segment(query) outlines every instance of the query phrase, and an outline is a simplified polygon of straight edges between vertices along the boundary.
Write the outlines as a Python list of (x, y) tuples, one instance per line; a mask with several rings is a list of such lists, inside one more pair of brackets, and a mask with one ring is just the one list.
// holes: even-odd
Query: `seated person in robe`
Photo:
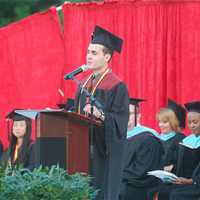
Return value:
[[(161, 168), (161, 159), (163, 151), (161, 141), (148, 130), (144, 130), (142, 131), (138, 131), (132, 132), (131, 136), (127, 140), (124, 162), (124, 167), (121, 186), (121, 189), (119, 197), (120, 200), (147, 200), (147, 190), (157, 183), (157, 179), (153, 177), (147, 175), (147, 172), (153, 170)], [(136, 125), (135, 120), (137, 113), (136, 108), (137, 110), (138, 102), (136, 104), (135, 101), (130, 101), (129, 110), (129, 126), (130, 132)]]
[[(200, 162), (194, 171), (191, 179), (181, 178), (175, 183), (181, 185), (177, 188), (171, 191), (170, 196), (170, 200), (200, 200)], [(200, 146), (200, 101), (196, 102), (192, 102), (185, 105), (188, 111), (188, 126), (192, 132), (192, 134), (183, 141), (184, 144), (184, 142), (189, 145), (193, 148), (199, 148)]]
[[(159, 135), (156, 130), (153, 129), (140, 124), (141, 114), (139, 104), (140, 103), (146, 100), (142, 99), (134, 98), (130, 98), (129, 113), (129, 118), (128, 127), (127, 138), (132, 137), (130, 136), (137, 134), (135, 133), (147, 131), (150, 132), (157, 137), (159, 136)], [(136, 113), (136, 114), (133, 113), (137, 112)]]
[(185, 127), (186, 112), (185, 109), (174, 101), (170, 99), (168, 99), (168, 104), (166, 108), (161, 108), (159, 112), (157, 114), (158, 124), (160, 128), (161, 132), (159, 136), (160, 139), (163, 145), (164, 150), (163, 161), (164, 171), (169, 171), (175, 173), (176, 171), (176, 167), (178, 152), (178, 148), (179, 144), (185, 136), (182, 132), (182, 131)]
[(12, 118), (13, 122), (12, 129), (10, 136), (9, 147), (4, 151), (0, 162), (2, 166), (10, 166), (19, 165), (25, 168), (33, 169), (35, 166), (35, 154), (34, 145), (31, 139), (32, 127), (32, 120), (24, 116), (11, 112), (7, 117)]
[(190, 103), (185, 104), (185, 106), (188, 112), (188, 128), (190, 129), (191, 133), (188, 137), (184, 138), (180, 144), (179, 145), (176, 171), (175, 173), (179, 178), (174, 182), (170, 184), (162, 184), (164, 185), (158, 187), (157, 189), (158, 195), (158, 200), (169, 200), (169, 195), (170, 197), (171, 192), (179, 188), (181, 186), (179, 185), (192, 184), (193, 182), (193, 178), (195, 169), (200, 161), (200, 108), (200, 102), (192, 102)]
[[(171, 191), (170, 196), (170, 200), (200, 200), (200, 162), (199, 164), (195, 170), (194, 171), (193, 176), (192, 174), (192, 179), (184, 180), (184, 184), (182, 183), (184, 179), (180, 178), (181, 182), (180, 181), (181, 185), (175, 189)], [(177, 183), (178, 185), (178, 182)]]

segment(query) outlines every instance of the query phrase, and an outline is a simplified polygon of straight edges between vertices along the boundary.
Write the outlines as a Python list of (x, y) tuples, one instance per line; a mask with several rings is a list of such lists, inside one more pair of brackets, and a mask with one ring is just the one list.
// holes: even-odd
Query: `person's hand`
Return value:
[[(98, 110), (95, 105), (94, 107), (93, 105), (93, 115), (97, 118), (103, 120), (102, 117), (102, 111)], [(83, 110), (85, 113), (87, 117), (90, 113), (91, 115), (91, 104), (86, 104), (86, 105)]]
[(171, 172), (174, 166), (175, 165), (167, 165), (169, 166), (164, 166), (164, 171)]
[(175, 180), (174, 183), (175, 184), (192, 184), (193, 182), (193, 180), (191, 179), (181, 177), (177, 177), (179, 178)]

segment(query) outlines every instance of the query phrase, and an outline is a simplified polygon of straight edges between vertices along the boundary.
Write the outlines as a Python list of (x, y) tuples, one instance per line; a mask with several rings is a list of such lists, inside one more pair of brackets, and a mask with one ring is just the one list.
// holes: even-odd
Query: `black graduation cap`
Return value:
[(6, 118), (8, 119), (12, 119), (14, 121), (23, 121), (21, 120), (32, 121), (30, 120), (36, 118), (34, 117), (28, 113), (26, 115), (26, 112), (24, 110), (16, 109), (14, 110), (13, 110), (7, 114)]
[(117, 51), (119, 53), (121, 52), (122, 44), (123, 44), (123, 40), (117, 36), (108, 31), (104, 29), (99, 26), (96, 25), (95, 28), (94, 33), (93, 31), (92, 39), (91, 43), (94, 44), (99, 44), (103, 45), (112, 51)]
[(170, 99), (168, 99), (168, 103), (167, 107), (175, 112), (176, 115), (179, 122), (180, 127), (185, 128), (186, 112), (186, 110), (179, 104), (178, 104), (174, 101)]
[[(142, 101), (146, 101), (144, 99), (134, 98), (129, 98), (129, 104), (131, 104), (135, 106), (135, 110), (137, 108), (139, 108), (139, 103), (144, 102)], [(135, 125), (137, 125), (137, 115), (135, 112)]]
[(66, 103), (64, 104), (58, 104), (58, 107), (62, 109), (62, 108), (66, 110), (73, 110), (74, 106), (74, 99), (70, 98), (68, 98)]
[(194, 102), (189, 102), (185, 104), (184, 104), (188, 112), (199, 112), (200, 114), (200, 101), (192, 101)]
[(134, 98), (129, 98), (129, 104), (136, 105), (134, 106), (139, 107), (139, 103), (144, 102), (142, 101), (146, 101), (144, 99)]

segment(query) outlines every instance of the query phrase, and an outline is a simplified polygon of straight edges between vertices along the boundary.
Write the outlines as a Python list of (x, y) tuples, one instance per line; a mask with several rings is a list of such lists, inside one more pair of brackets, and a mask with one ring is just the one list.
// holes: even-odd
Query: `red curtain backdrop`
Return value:
[(54, 107), (60, 100), (58, 89), (61, 84), (61, 79), (64, 62), (64, 53), (63, 38), (59, 24), (56, 9), (53, 8), (46, 12), (33, 15), (17, 23), (12, 24), (4, 28), (0, 29), (0, 81), (1, 79), (0, 88), (0, 130), (1, 138), (6, 146), (7, 144), (7, 140), (5, 116), (11, 109), (18, 108), (22, 108), (26, 109), (31, 108), (37, 108)]
[[(102, 26), (118, 35), (124, 39), (124, 45), (121, 55), (115, 53), (111, 66), (113, 70), (121, 79), (125, 81), (129, 89), (130, 96), (144, 98), (148, 101), (142, 104), (142, 122), (146, 125), (157, 128), (155, 115), (161, 106), (166, 106), (167, 96), (183, 104), (188, 101), (199, 99), (200, 84), (199, 86), (200, 62), (200, 3), (194, 2), (167, 1), (167, 4), (160, 1), (143, 1), (129, 1), (98, 3), (66, 4), (63, 6), (64, 18), (64, 35), (61, 31), (56, 10), (53, 8), (44, 13), (38, 13), (16, 23), (0, 29), (0, 92), (0, 128), (1, 140), (7, 145), (6, 125), (5, 118), (6, 114), (12, 109), (17, 108), (35, 108), (56, 107), (56, 104), (65, 101), (67, 97), (73, 97), (76, 87), (74, 81), (63, 81), (63, 75), (68, 72), (85, 63), (86, 49), (89, 43), (91, 34), (96, 24)], [(58, 88), (62, 88), (65, 94), (64, 99), (58, 94)], [(85, 74), (79, 75), (80, 80)]]
[[(90, 39), (90, 37), (95, 25), (97, 24), (115, 33), (124, 39), (124, 46), (121, 55), (116, 54), (111, 64), (113, 71), (117, 73), (120, 78), (125, 81), (129, 89), (130, 96), (142, 98), (148, 100), (142, 104), (143, 123), (149, 126), (157, 128), (155, 115), (161, 106), (165, 106), (168, 97), (178, 101), (183, 104), (188, 101), (199, 99), (199, 95), (200, 87), (199, 83), (200, 67), (199, 68), (200, 61), (199, 57), (200, 53), (200, 22), (200, 3), (173, 1), (167, 3), (163, 3), (154, 1), (134, 2), (122, 1), (120, 2), (76, 4), (65, 4), (63, 9), (64, 13), (65, 59), (66, 72), (71, 70), (85, 62), (86, 49)], [(75, 83), (65, 82), (65, 90), (68, 95), (72, 95), (75, 91), (70, 89)]]

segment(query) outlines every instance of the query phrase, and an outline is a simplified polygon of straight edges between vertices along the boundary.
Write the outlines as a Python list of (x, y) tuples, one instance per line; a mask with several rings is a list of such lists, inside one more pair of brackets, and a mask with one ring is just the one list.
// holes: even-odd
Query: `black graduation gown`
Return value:
[(200, 161), (200, 147), (196, 149), (191, 149), (182, 145), (179, 145), (179, 153), (177, 166), (177, 170), (176, 172), (177, 176), (185, 177), (187, 178), (191, 178), (194, 171)]
[[(179, 148), (178, 155), (177, 164), (176, 175), (180, 177), (191, 178), (195, 169), (200, 161), (200, 147), (196, 149), (191, 149), (182, 145), (179, 144)], [(158, 200), (169, 200), (169, 197), (172, 191), (180, 188), (180, 185), (174, 184), (163, 184), (158, 187), (153, 188), (150, 192), (149, 190), (149, 196), (148, 194), (149, 200), (153, 199), (152, 198), (152, 193), (158, 192)]]
[(199, 164), (196, 169), (195, 169), (192, 177), (193, 181), (193, 184), (191, 185), (183, 185), (173, 190), (172, 191), (170, 195), (170, 200), (200, 200), (200, 162)]
[(176, 135), (168, 140), (166, 141), (162, 141), (163, 146), (164, 150), (164, 154), (162, 160), (163, 158), (163, 166), (167, 166), (173, 164), (174, 166), (172, 170), (172, 173), (175, 173), (176, 171), (176, 167), (178, 155), (178, 149), (180, 141), (182, 141), (182, 140), (185, 136), (184, 134), (180, 133), (176, 133)]
[(191, 184), (193, 185), (181, 185), (175, 189), (171, 191), (169, 200), (200, 200), (200, 187), (197, 185)]
[[(126, 139), (128, 119), (129, 113), (129, 100), (127, 88), (123, 82), (119, 80), (119, 78), (110, 71), (104, 78), (95, 91), (94, 96), (100, 103), (102, 105), (102, 109), (105, 115), (105, 119), (101, 127), (94, 126), (90, 133), (91, 137), (91, 144), (93, 144), (92, 154), (90, 150), (90, 163), (91, 161), (90, 170), (90, 174), (93, 178), (94, 176), (92, 184), (97, 188), (100, 189), (97, 199), (102, 200), (117, 200), (119, 191), (122, 172), (124, 144)], [(88, 100), (84, 91), (80, 96), (80, 89), (79, 89), (76, 96), (75, 103), (75, 108), (77, 112), (79, 99), (80, 101), (80, 110), (83, 115), (83, 109), (85, 105)], [(91, 86), (90, 84), (87, 85), (88, 91)]]
[(147, 190), (154, 185), (156, 185), (157, 181), (155, 177), (147, 175), (147, 172), (153, 170), (161, 169), (162, 165), (161, 159), (163, 152), (163, 148), (161, 143), (159, 139), (154, 136), (149, 132), (143, 132), (139, 134), (134, 136), (133, 136), (127, 140), (125, 163), (125, 166), (123, 171), (122, 188), (121, 186), (120, 200), (147, 200)]
[[(21, 163), (19, 164), (23, 166), (21, 167), (27, 168), (31, 170), (33, 170), (36, 166), (37, 168), (36, 163), (36, 153), (35, 144), (31, 143), (29, 147), (27, 152), (26, 159), (23, 163)], [(9, 149), (6, 149), (3, 153), (2, 157), (1, 158), (0, 163), (3, 167), (4, 166), (8, 165), (8, 162), (10, 158)], [(17, 159), (14, 164), (14, 165), (17, 164)]]
[[(185, 136), (184, 134), (180, 133), (176, 133), (176, 135), (175, 136), (171, 138), (166, 141), (163, 141), (161, 140), (164, 150), (164, 153), (162, 157), (163, 167), (166, 166), (173, 164), (174, 166), (172, 170), (172, 173), (176, 173), (177, 168), (177, 164), (179, 148), (179, 144)], [(148, 199), (151, 200), (152, 200), (155, 193), (163, 189), (163, 184), (160, 180), (160, 182), (159, 186), (157, 186), (148, 191)], [(165, 188), (165, 185), (164, 186)]]

